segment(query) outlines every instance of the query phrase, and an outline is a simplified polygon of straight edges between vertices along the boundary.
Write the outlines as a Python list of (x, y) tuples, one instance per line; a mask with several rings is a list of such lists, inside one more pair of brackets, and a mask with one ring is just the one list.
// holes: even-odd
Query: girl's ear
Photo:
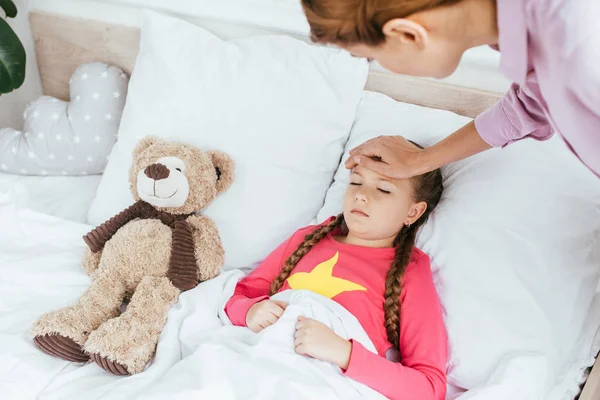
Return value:
[(412, 205), (407, 216), (405, 221), (405, 225), (412, 225), (424, 214), (427, 209), (427, 203), (423, 201), (416, 203)]
[(383, 26), (382, 31), (386, 37), (386, 39), (396, 40), (406, 44), (415, 44), (421, 49), (426, 47), (429, 39), (427, 30), (421, 25), (408, 19), (402, 18), (396, 18), (388, 21)]

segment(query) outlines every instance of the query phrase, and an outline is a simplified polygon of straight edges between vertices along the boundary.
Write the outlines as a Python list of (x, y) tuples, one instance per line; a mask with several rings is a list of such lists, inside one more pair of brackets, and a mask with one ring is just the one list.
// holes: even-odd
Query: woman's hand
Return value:
[(275, 300), (263, 300), (251, 306), (246, 316), (246, 324), (253, 332), (257, 333), (276, 322), (281, 316), (287, 307), (287, 303)]
[(343, 369), (347, 369), (350, 357), (351, 349), (351, 343), (338, 335), (325, 325), (315, 320), (301, 316), (299, 316), (296, 326), (295, 339), (295, 350), (298, 354), (312, 357), (320, 360), (329, 362), (338, 366)]
[[(358, 164), (375, 172), (393, 179), (406, 179), (424, 173), (426, 168), (423, 164), (423, 150), (417, 147), (401, 136), (379, 136), (368, 141), (351, 150), (349, 154), (349, 158), (345, 161), (345, 166), (350, 169)], [(374, 157), (378, 158), (382, 161), (376, 161), (371, 158)]]
[[(348, 158), (345, 163), (346, 168), (350, 169), (358, 164), (392, 179), (406, 179), (429, 172), (448, 164), (472, 156), (493, 147), (483, 140), (476, 128), (473, 120), (449, 136), (432, 146), (422, 150), (400, 136), (381, 136), (370, 140), (351, 150)], [(382, 161), (374, 161), (370, 157), (379, 157)]]

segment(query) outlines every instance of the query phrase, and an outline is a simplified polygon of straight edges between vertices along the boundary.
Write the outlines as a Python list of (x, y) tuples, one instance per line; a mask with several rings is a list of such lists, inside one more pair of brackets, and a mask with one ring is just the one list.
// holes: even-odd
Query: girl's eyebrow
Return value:
[[(389, 183), (388, 184), (396, 186), (394, 182), (383, 177), (379, 177), (375, 179), (379, 182)], [(358, 176), (362, 177), (362, 175), (358, 172), (354, 170), (352, 170), (351, 175), (354, 174), (358, 175)]]

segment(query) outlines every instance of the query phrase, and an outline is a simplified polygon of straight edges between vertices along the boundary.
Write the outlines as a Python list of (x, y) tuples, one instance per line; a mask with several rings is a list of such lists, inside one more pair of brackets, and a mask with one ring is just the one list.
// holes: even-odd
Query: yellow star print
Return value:
[(317, 265), (310, 273), (302, 272), (295, 273), (287, 279), (290, 288), (299, 290), (303, 289), (312, 291), (327, 297), (332, 298), (343, 292), (350, 291), (366, 291), (366, 288), (353, 282), (340, 278), (332, 276), (333, 269), (337, 262), (339, 254), (337, 252), (332, 258)]

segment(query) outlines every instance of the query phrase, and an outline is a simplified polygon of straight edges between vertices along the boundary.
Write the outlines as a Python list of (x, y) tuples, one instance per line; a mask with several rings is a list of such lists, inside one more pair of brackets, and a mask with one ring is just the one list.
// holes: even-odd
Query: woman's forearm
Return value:
[(423, 170), (418, 173), (425, 173), (433, 170), (453, 162), (458, 161), (492, 148), (493, 147), (484, 141), (476, 130), (474, 122), (472, 121), (441, 141), (427, 148), (420, 153), (422, 158), (419, 164)]

